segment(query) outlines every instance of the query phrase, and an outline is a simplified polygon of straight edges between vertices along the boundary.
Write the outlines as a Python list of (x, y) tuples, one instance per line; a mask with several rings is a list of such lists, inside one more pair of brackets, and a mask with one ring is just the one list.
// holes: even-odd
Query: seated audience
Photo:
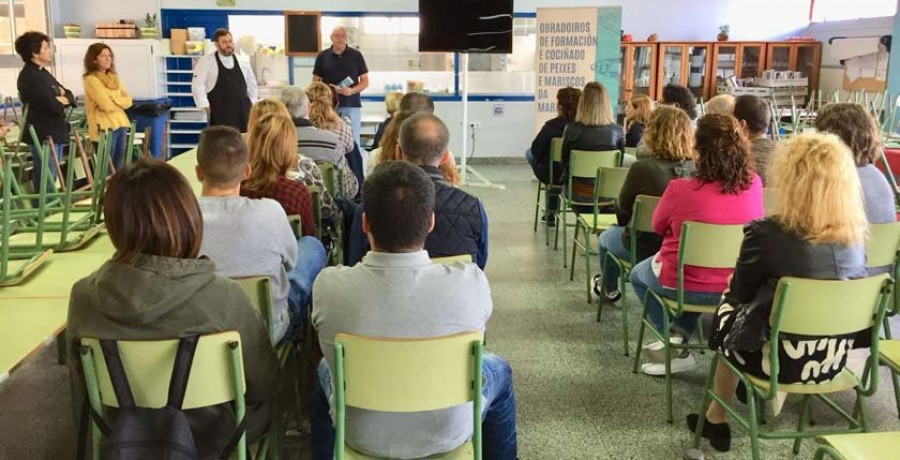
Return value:
[[(433, 265), (424, 247), (426, 239), (436, 220), (434, 182), (422, 168), (403, 161), (394, 161), (378, 167), (366, 182), (363, 193), (366, 210), (363, 216), (363, 227), (373, 250), (355, 267), (325, 268), (315, 282), (313, 321), (325, 359), (320, 363), (313, 393), (312, 435), (314, 459), (333, 459), (334, 429), (329, 413), (332, 396), (333, 343), (336, 333), (403, 339), (435, 337), (475, 330), (483, 331), (492, 312), (492, 300), (487, 278), (474, 264)], [(348, 407), (346, 413), (346, 443), (354, 449), (370, 456), (397, 458), (421, 458), (451, 451), (471, 438), (473, 430), (471, 405), (466, 404), (447, 409), (412, 413), (387, 413)], [(502, 358), (485, 353), (483, 363), (483, 452), (486, 459), (514, 460), (517, 452), (515, 401), (509, 365)], [(429, 115), (420, 115), (421, 122), (434, 124)]]
[(885, 176), (874, 165), (880, 155), (881, 141), (878, 126), (870, 114), (863, 106), (851, 103), (836, 103), (826, 105), (818, 111), (814, 125), (818, 131), (835, 134), (848, 146), (853, 156), (862, 187), (866, 215), (869, 223), (888, 223), (896, 221), (895, 199), (893, 191)]
[(278, 114), (269, 114), (260, 118), (253, 129), (249, 145), (250, 157), (250, 176), (241, 183), (240, 195), (252, 198), (269, 198), (279, 202), (287, 215), (299, 215), (301, 220), (302, 236), (315, 235), (316, 231), (311, 196), (307, 188), (301, 183), (290, 179), (286, 176), (297, 165), (296, 140), (296, 132), (289, 116)]
[[(348, 122), (341, 118), (334, 109), (335, 99), (331, 88), (322, 81), (310, 83), (305, 90), (309, 100), (309, 119), (317, 128), (334, 132), (338, 137), (338, 151), (343, 154), (347, 162), (349, 169), (353, 172), (358, 184), (363, 182), (364, 163), (365, 159), (363, 155), (368, 155), (355, 141), (352, 129)], [(346, 199), (355, 199), (357, 195), (346, 195)]]
[[(104, 218), (109, 237), (115, 249), (114, 255), (95, 272), (74, 284), (69, 303), (67, 330), (69, 365), (76, 415), (85, 408), (86, 396), (78, 351), (81, 338), (128, 340), (162, 340), (227, 331), (239, 331), (246, 381), (247, 425), (248, 442), (253, 442), (263, 434), (275, 413), (280, 383), (280, 368), (261, 315), (252, 305), (237, 282), (217, 276), (214, 262), (198, 256), (203, 235), (203, 225), (200, 207), (188, 182), (175, 168), (166, 163), (142, 159), (125, 167), (110, 179), (103, 203)], [(190, 423), (200, 458), (214, 458), (221, 454), (236, 427), (233, 409), (229, 403), (184, 412)], [(87, 424), (87, 414), (78, 418)], [(110, 411), (104, 417), (115, 417)]]
[(405, 120), (416, 113), (415, 111), (399, 111), (393, 116), (390, 124), (386, 127), (384, 136), (379, 147), (371, 152), (367, 166), (366, 176), (370, 175), (378, 165), (400, 159), (397, 152), (399, 142), (398, 142), (400, 126)]
[[(699, 120), (695, 136), (697, 169), (691, 179), (677, 179), (670, 181), (653, 215), (653, 229), (664, 238), (659, 253), (636, 264), (630, 278), (638, 299), (643, 299), (648, 289), (667, 298), (676, 299), (678, 246), (682, 224), (687, 221), (715, 224), (745, 224), (764, 215), (762, 203), (762, 185), (752, 168), (748, 142), (735, 118), (723, 115), (706, 115)], [(706, 268), (686, 266), (684, 270), (684, 301), (693, 304), (717, 305), (726, 286), (726, 281), (733, 269)], [(647, 312), (648, 319), (662, 335), (670, 335), (672, 344), (687, 342), (696, 328), (698, 313), (684, 312), (680, 318), (672, 320), (672, 331), (662, 331), (664, 308), (650, 296)], [(645, 346), (646, 355), (650, 361), (642, 366), (641, 371), (649, 375), (664, 375), (663, 343), (657, 342)], [(693, 356), (686, 350), (681, 356), (672, 356), (671, 373), (687, 371), (696, 366)]]
[[(770, 379), (769, 346), (778, 346), (778, 381), (785, 384), (802, 384), (828, 381), (840, 374), (846, 365), (848, 354), (854, 343), (853, 336), (786, 338), (777, 344), (766, 344), (769, 337), (769, 320), (778, 279), (786, 276), (827, 280), (842, 280), (866, 277), (865, 241), (867, 224), (860, 187), (860, 178), (855, 174), (851, 153), (835, 135), (799, 134), (775, 154), (771, 178), (778, 195), (780, 214), (748, 224), (734, 274), (714, 323), (716, 330), (712, 344), (719, 348), (734, 366), (761, 379)], [(705, 415), (706, 419), (702, 435), (709, 439), (716, 450), (729, 451), (731, 436), (724, 407), (713, 401)], [(715, 390), (719, 397), (730, 404), (739, 381), (723, 361), (715, 369)], [(688, 427), (694, 432), (699, 418), (696, 413), (687, 417)], [(798, 354), (791, 351), (805, 348), (811, 352)], [(815, 372), (806, 372), (813, 363)]]
[(399, 111), (400, 100), (403, 96), (403, 93), (399, 91), (394, 91), (387, 94), (384, 99), (386, 112), (388, 113), (388, 117), (381, 123), (377, 127), (372, 148), (375, 149), (379, 147), (385, 129), (390, 122), (394, 114)]
[(310, 299), (312, 283), (325, 264), (325, 249), (317, 239), (311, 236), (295, 237), (284, 210), (278, 202), (266, 198), (255, 200), (240, 196), (241, 182), (250, 177), (249, 152), (238, 131), (224, 125), (206, 128), (201, 134), (198, 145), (196, 174), (203, 187), (199, 202), (203, 217), (203, 240), (199, 253), (215, 262), (217, 274), (231, 278), (266, 276), (270, 278), (272, 293), (272, 320), (273, 343), (295, 338), (306, 315), (306, 307)]
[(736, 101), (735, 97), (730, 94), (719, 94), (708, 100), (704, 106), (706, 114), (710, 114), (733, 115), (735, 107)]
[[(308, 157), (316, 162), (329, 163), (339, 168), (345, 197), (353, 197), (357, 195), (359, 190), (359, 183), (356, 177), (350, 169), (344, 153), (340, 151), (338, 135), (333, 132), (317, 128), (309, 119), (310, 102), (306, 94), (302, 89), (294, 87), (287, 87), (281, 91), (281, 100), (296, 127), (298, 155), (302, 157)], [(301, 172), (312, 170), (312, 168), (301, 168)]]
[[(612, 113), (610, 99), (606, 88), (598, 82), (590, 82), (585, 87), (581, 95), (576, 112), (575, 121), (566, 126), (562, 143), (562, 160), (558, 178), (554, 178), (554, 183), (566, 183), (568, 175), (568, 168), (572, 150), (597, 151), (624, 150), (624, 138), (622, 127), (616, 124)], [(572, 185), (573, 201), (590, 202), (593, 198), (594, 179), (577, 179)], [(592, 212), (590, 207), (577, 207), (583, 212)]]
[[(576, 112), (581, 93), (581, 89), (566, 87), (557, 90), (557, 116), (545, 122), (541, 129), (534, 139), (530, 147), (526, 152), (526, 158), (532, 169), (536, 178), (545, 184), (551, 184), (550, 171), (550, 162), (552, 161), (551, 142), (552, 138), (562, 138), (567, 125), (575, 121)], [(555, 213), (558, 208), (558, 202), (559, 190), (552, 189), (547, 191), (547, 214)], [(551, 218), (551, 225), (555, 225), (555, 218)], [(546, 216), (541, 219), (546, 220)]]
[[(479, 199), (445, 183), (438, 169), (442, 157), (449, 155), (449, 130), (437, 116), (426, 112), (421, 112), (412, 115), (403, 122), (400, 129), (398, 151), (404, 160), (422, 168), (434, 182), (436, 198), (434, 203), (435, 225), (423, 246), (431, 258), (468, 254), (479, 267), (484, 269), (488, 255), (488, 219), (483, 206)], [(369, 249), (364, 237), (362, 217), (367, 206), (365, 202), (357, 209), (348, 246), (348, 262), (351, 266), (358, 262)]]
[(642, 139), (645, 131), (645, 126), (648, 121), (653, 108), (651, 99), (647, 96), (641, 95), (632, 98), (626, 106), (626, 120), (628, 127), (626, 134), (626, 147), (636, 147)]
[[(674, 84), (669, 84), (664, 87), (659, 105), (673, 105), (682, 110), (687, 114), (691, 121), (692, 127), (696, 129), (697, 111), (696, 99), (691, 91), (685, 86)], [(647, 148), (643, 142), (638, 144), (635, 156), (639, 159), (650, 157), (652, 153)]]
[(750, 141), (751, 145), (751, 154), (755, 171), (760, 177), (764, 185), (768, 185), (768, 168), (771, 156), (777, 146), (776, 142), (768, 138), (767, 133), (771, 118), (771, 113), (768, 103), (755, 95), (743, 95), (736, 98), (733, 115), (740, 123), (743, 131)]
[[(689, 118), (682, 110), (669, 106), (661, 106), (651, 113), (644, 139), (654, 156), (636, 161), (630, 168), (618, 198), (616, 210), (618, 225), (608, 228), (597, 239), (601, 273), (594, 277), (593, 290), (596, 295), (614, 303), (621, 298), (617, 282), (619, 273), (618, 266), (607, 260), (606, 253), (610, 252), (622, 260), (628, 260), (630, 252), (630, 231), (628, 226), (632, 216), (632, 210), (637, 195), (661, 196), (671, 180), (678, 178), (688, 178), (694, 170), (694, 138)], [(643, 232), (637, 235), (637, 261), (644, 260), (659, 251), (663, 239), (655, 233)]]

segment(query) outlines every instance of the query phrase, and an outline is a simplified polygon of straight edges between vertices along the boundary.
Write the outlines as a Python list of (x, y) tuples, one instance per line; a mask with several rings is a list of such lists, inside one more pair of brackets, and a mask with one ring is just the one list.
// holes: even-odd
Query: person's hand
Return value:
[(121, 96), (124, 97), (131, 97), (130, 93), (127, 90), (123, 89), (121, 91)]
[(56, 99), (58, 101), (64, 106), (69, 106), (69, 99), (63, 96), (57, 96)]
[(345, 96), (349, 96), (353, 95), (353, 91), (352, 88), (348, 87), (338, 88), (337, 92), (341, 95)]

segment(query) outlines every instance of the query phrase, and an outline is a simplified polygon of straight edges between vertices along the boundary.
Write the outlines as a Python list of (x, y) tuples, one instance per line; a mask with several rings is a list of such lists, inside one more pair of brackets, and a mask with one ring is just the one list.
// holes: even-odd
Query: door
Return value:
[(686, 56), (686, 46), (681, 44), (660, 44), (660, 50), (661, 56), (658, 77), (657, 94), (661, 96), (663, 87), (669, 84), (684, 84), (684, 63)]
[(792, 70), (792, 51), (795, 45), (787, 44), (773, 44), (768, 44), (766, 70), (787, 71)]
[(738, 76), (740, 57), (740, 49), (739, 45), (733, 44), (714, 44), (714, 53), (712, 62), (711, 87), (707, 97), (711, 97), (715, 95), (717, 91), (717, 87), (724, 84), (731, 76)]
[(631, 48), (631, 56), (630, 83), (632, 87), (632, 97), (642, 95), (655, 98), (656, 76), (656, 58), (655, 54), (656, 46), (652, 44), (640, 45), (633, 45)]
[(739, 62), (740, 70), (739, 79), (761, 77), (765, 67), (766, 49), (766, 45), (761, 43), (755, 43), (751, 44), (747, 43), (740, 46), (740, 55)]
[(709, 92), (709, 71), (711, 60), (711, 46), (708, 44), (692, 44), (686, 46), (687, 51), (686, 62), (686, 85), (691, 91), (697, 99), (701, 99), (706, 98)]

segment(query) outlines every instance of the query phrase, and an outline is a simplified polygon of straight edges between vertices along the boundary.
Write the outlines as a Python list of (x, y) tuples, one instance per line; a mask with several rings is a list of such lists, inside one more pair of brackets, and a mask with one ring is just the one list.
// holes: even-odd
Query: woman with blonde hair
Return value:
[(270, 198), (280, 203), (287, 215), (300, 215), (303, 235), (316, 235), (311, 196), (307, 188), (303, 184), (288, 177), (289, 172), (295, 169), (298, 163), (296, 130), (290, 117), (282, 114), (267, 114), (258, 119), (253, 129), (249, 144), (251, 173), (241, 186), (241, 195), (251, 198)]
[(628, 127), (625, 144), (626, 147), (637, 147), (643, 137), (646, 125), (653, 110), (652, 101), (647, 95), (641, 95), (632, 98), (626, 106), (625, 112), (625, 116)]
[(380, 145), (382, 139), (386, 128), (390, 123), (395, 113), (399, 111), (400, 106), (400, 102), (403, 96), (403, 93), (399, 91), (394, 91), (387, 94), (384, 100), (386, 111), (388, 113), (388, 117), (383, 122), (379, 124), (375, 134), (372, 149), (377, 149)]
[(704, 107), (707, 114), (712, 114), (733, 115), (736, 101), (735, 97), (730, 94), (719, 94), (707, 101)]
[[(842, 280), (866, 277), (865, 245), (867, 226), (860, 183), (850, 152), (835, 135), (806, 133), (788, 141), (776, 152), (772, 167), (772, 183), (778, 195), (779, 214), (746, 225), (745, 235), (730, 287), (716, 316), (716, 332), (710, 344), (720, 349), (733, 366), (761, 379), (768, 379), (770, 366), (768, 347), (778, 346), (779, 382), (785, 384), (804, 384), (831, 380), (842, 372), (854, 342), (853, 336), (786, 338), (777, 344), (765, 343), (768, 336), (768, 323), (778, 280), (786, 276), (825, 280)], [(708, 409), (702, 435), (719, 451), (729, 451), (731, 437), (724, 408), (714, 401)], [(725, 363), (720, 361), (715, 373), (715, 392), (729, 404), (739, 381)], [(808, 363), (820, 363), (834, 359), (831, 366), (816, 365), (816, 373), (805, 372)], [(686, 421), (693, 432), (700, 417), (692, 413)], [(799, 355), (791, 350), (807, 349)]]
[[(687, 178), (694, 170), (694, 139), (690, 119), (684, 111), (672, 106), (659, 106), (649, 117), (644, 138), (653, 153), (651, 157), (636, 161), (629, 170), (619, 196), (616, 207), (617, 225), (607, 229), (598, 237), (601, 274), (594, 276), (593, 291), (597, 296), (613, 303), (621, 298), (617, 282), (619, 273), (618, 267), (607, 259), (606, 254), (610, 252), (621, 259), (629, 258), (630, 236), (628, 226), (632, 216), (632, 209), (637, 195), (661, 196), (672, 179)], [(644, 260), (659, 251), (662, 241), (662, 237), (654, 233), (639, 233), (637, 240), (637, 261)]]
[[(561, 166), (558, 177), (554, 178), (554, 183), (565, 183), (572, 150), (597, 151), (624, 150), (624, 136), (621, 126), (615, 123), (612, 111), (612, 107), (607, 89), (601, 84), (597, 82), (589, 82), (583, 90), (576, 110), (575, 121), (567, 125), (563, 134)], [(587, 202), (593, 199), (593, 179), (588, 180), (579, 180), (572, 185), (572, 199), (576, 201)]]
[(313, 82), (305, 88), (305, 90), (310, 102), (309, 111), (309, 119), (317, 128), (331, 131), (338, 135), (339, 139), (339, 148), (345, 155), (353, 150), (354, 146), (354, 139), (351, 127), (345, 122), (340, 117), (334, 109), (334, 102), (332, 90), (329, 86), (321, 82)]

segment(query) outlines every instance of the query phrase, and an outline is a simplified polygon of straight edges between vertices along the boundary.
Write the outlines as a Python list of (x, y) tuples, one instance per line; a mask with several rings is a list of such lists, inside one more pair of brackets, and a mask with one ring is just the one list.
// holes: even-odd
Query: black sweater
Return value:
[(625, 146), (631, 148), (637, 147), (638, 143), (640, 143), (644, 133), (645, 127), (644, 123), (636, 122), (630, 125), (626, 134)]
[(541, 129), (534, 139), (531, 146), (531, 151), (534, 161), (532, 168), (535, 175), (541, 182), (546, 183), (550, 182), (549, 173), (551, 158), (551, 140), (555, 137), (562, 137), (566, 126), (570, 121), (561, 115), (545, 122)]
[[(71, 107), (75, 105), (75, 99), (73, 93), (64, 87), (45, 69), (41, 68), (32, 62), (28, 62), (24, 66), (17, 79), (17, 87), (22, 104), (28, 106), (27, 125), (34, 127), (41, 142), (48, 136), (52, 137), (54, 143), (66, 144), (68, 140), (69, 126), (66, 117), (66, 107), (56, 99), (62, 89)], [(25, 143), (32, 144), (31, 136), (26, 132), (23, 138)]]

